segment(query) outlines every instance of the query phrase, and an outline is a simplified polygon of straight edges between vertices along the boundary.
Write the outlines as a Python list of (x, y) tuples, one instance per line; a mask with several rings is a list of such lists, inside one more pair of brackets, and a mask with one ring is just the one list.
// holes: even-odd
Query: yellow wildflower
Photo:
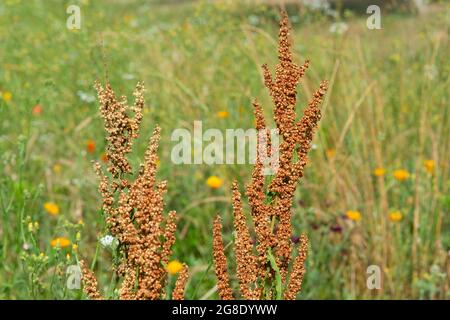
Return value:
[(61, 164), (57, 163), (55, 164), (54, 164), (53, 168), (53, 172), (57, 174), (59, 174), (61, 171)]
[(223, 182), (219, 177), (215, 176), (211, 176), (207, 179), (206, 183), (208, 186), (214, 189), (218, 189), (223, 183)]
[(220, 111), (216, 113), (218, 114), (217, 115), (218, 117), (223, 119), (228, 117), (229, 116), (229, 112), (227, 111)]
[(179, 261), (175, 260), (169, 262), (166, 268), (168, 272), (169, 273), (173, 275), (177, 274), (183, 267), (183, 266)]
[(28, 231), (32, 233), (37, 232), (39, 228), (39, 224), (38, 222), (34, 222), (34, 223), (30, 221), (28, 224)]
[(429, 159), (424, 161), (424, 166), (427, 172), (431, 174), (432, 173), (434, 172), (435, 165), (435, 161), (431, 159)]
[(71, 243), (72, 242), (68, 239), (64, 237), (59, 237), (52, 239), (50, 243), (52, 247), (56, 247), (58, 246), (62, 248), (68, 247)]
[(328, 159), (330, 159), (334, 158), (336, 154), (336, 150), (334, 149), (327, 149), (326, 151), (326, 155)]
[(402, 220), (403, 216), (401, 212), (397, 210), (398, 211), (393, 211), (389, 213), (389, 220), (393, 222), (398, 222)]
[(72, 246), (72, 250), (75, 252), (77, 252), (78, 248), (78, 245), (77, 244), (73, 244)]
[(347, 218), (354, 221), (357, 221), (361, 220), (361, 213), (358, 211), (350, 210), (346, 212), (346, 214)]
[(52, 202), (47, 202), (44, 204), (44, 208), (46, 212), (50, 215), (55, 216), (59, 214), (59, 206)]
[(6, 102), (8, 102), (12, 100), (12, 93), (8, 91), (6, 91), (2, 93), (2, 99)]
[(395, 170), (393, 173), (394, 178), (401, 182), (407, 180), (409, 177), (409, 173), (408, 171), (403, 169), (398, 169), (400, 170)]
[(373, 173), (376, 177), (381, 177), (385, 175), (386, 171), (384, 168), (379, 167), (375, 169)]

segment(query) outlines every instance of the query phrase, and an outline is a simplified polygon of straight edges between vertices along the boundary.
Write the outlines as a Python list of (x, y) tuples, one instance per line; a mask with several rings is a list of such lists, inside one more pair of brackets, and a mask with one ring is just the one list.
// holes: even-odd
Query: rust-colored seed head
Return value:
[[(304, 111), (302, 117), (298, 121), (296, 111), (297, 87), (309, 66), (309, 60), (301, 66), (294, 64), (289, 35), (289, 26), (287, 12), (282, 12), (279, 34), (278, 64), (275, 69), (275, 78), (266, 64), (262, 66), (265, 85), (268, 89), (274, 105), (273, 116), (282, 141), (278, 149), (279, 155), (278, 170), (270, 183), (266, 187), (261, 158), (271, 156), (277, 150), (272, 150), (270, 135), (267, 134), (267, 149), (258, 147), (256, 160), (251, 181), (246, 190), (256, 237), (256, 256), (251, 240), (237, 185), (233, 183), (233, 197), (234, 225), (236, 230), (235, 249), (237, 264), (237, 275), (242, 296), (247, 299), (272, 298), (281, 294), (274, 284), (276, 280), (278, 271), (285, 289), (282, 295), (285, 299), (294, 299), (300, 290), (303, 277), (305, 271), (304, 266), (307, 250), (307, 238), (303, 234), (300, 240), (300, 247), (298, 255), (294, 262), (291, 261), (292, 247), (291, 239), (292, 233), (291, 209), (298, 181), (302, 177), (313, 137), (321, 116), (319, 107), (327, 88), (327, 82), (323, 81)], [(219, 288), (224, 287), (229, 291), (226, 263), (220, 240), (221, 221), (217, 220), (214, 226), (214, 253), (216, 265), (216, 273), (219, 279)], [(262, 108), (256, 99), (253, 104), (257, 130), (266, 129)], [(287, 272), (292, 264), (292, 270), (290, 276)], [(271, 261), (272, 257), (276, 264), (275, 269)], [(226, 295), (221, 293), (222, 298)]]
[(227, 267), (226, 257), (224, 251), (224, 246), (221, 231), (222, 233), (222, 225), (220, 216), (217, 216), (214, 222), (213, 233), (213, 255), (215, 268), (215, 272), (218, 280), (218, 291), (221, 299), (226, 300), (233, 300), (232, 291), (229, 284), (230, 283), (228, 274)]
[[(119, 293), (121, 299), (161, 299), (165, 297), (164, 289), (166, 284), (167, 274), (165, 267), (172, 253), (172, 246), (175, 241), (176, 222), (177, 218), (175, 212), (171, 211), (168, 215), (164, 215), (164, 196), (167, 190), (167, 185), (165, 181), (157, 182), (155, 178), (158, 158), (157, 154), (160, 135), (160, 129), (158, 125), (154, 130), (145, 154), (145, 159), (134, 181), (131, 181), (133, 170), (127, 158), (132, 149), (133, 142), (138, 136), (139, 127), (142, 117), (144, 86), (139, 82), (134, 93), (135, 101), (133, 106), (129, 106), (125, 98), (117, 99), (109, 83), (104, 88), (96, 82), (101, 114), (107, 134), (107, 169), (111, 177), (103, 173), (101, 165), (97, 162), (94, 167), (101, 180), (99, 190), (103, 199), (103, 210), (106, 215), (106, 220), (109, 230), (120, 242), (119, 250), (123, 259), (118, 268), (118, 274), (124, 277)], [(178, 283), (176, 296), (180, 298), (183, 294), (182, 286), (187, 280), (187, 268), (184, 268)]]
[(307, 252), (308, 240), (306, 235), (302, 234), (299, 241), (299, 251), (294, 263), (291, 274), (290, 273), (289, 283), (286, 291), (284, 295), (284, 299), (289, 300), (295, 300), (297, 293), (300, 292), (303, 278), (305, 271), (304, 264), (307, 256)]
[(176, 282), (172, 297), (173, 300), (184, 300), (184, 294), (185, 288), (188, 278), (188, 265), (184, 264), (182, 269), (179, 274)]
[(80, 265), (82, 275), (81, 279), (83, 283), (83, 290), (84, 292), (90, 299), (95, 300), (101, 300), (102, 298), (98, 289), (98, 285), (95, 276), (91, 270), (87, 267), (85, 261), (81, 259), (79, 263)]
[(238, 189), (237, 182), (233, 182), (233, 200), (234, 224), (236, 232), (235, 247), (237, 270), (237, 276), (239, 280), (241, 293), (245, 299), (254, 299), (256, 294), (251, 287), (255, 287), (255, 282), (257, 279), (257, 271), (256, 258), (253, 253), (253, 245), (249, 230), (246, 221), (246, 219), (243, 213), (241, 202), (241, 195)]

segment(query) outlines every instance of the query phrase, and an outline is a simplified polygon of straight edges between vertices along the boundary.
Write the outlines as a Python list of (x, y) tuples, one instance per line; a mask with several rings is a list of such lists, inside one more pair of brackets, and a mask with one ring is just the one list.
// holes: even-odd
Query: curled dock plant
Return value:
[[(138, 172), (134, 172), (127, 156), (132, 150), (133, 141), (138, 137), (144, 103), (144, 84), (138, 83), (134, 92), (135, 101), (133, 105), (129, 106), (125, 97), (117, 99), (109, 82), (104, 88), (98, 81), (95, 85), (100, 105), (100, 110), (107, 136), (107, 167), (105, 172), (99, 162), (95, 164), (96, 171), (100, 178), (99, 190), (102, 196), (102, 208), (106, 218), (106, 224), (109, 232), (118, 242), (116, 254), (119, 258), (115, 271), (122, 280), (119, 295), (119, 299), (162, 299), (166, 297), (165, 289), (167, 278), (166, 266), (172, 253), (171, 248), (175, 241), (176, 224), (177, 218), (175, 211), (164, 214), (164, 195), (168, 189), (166, 181), (157, 182), (156, 176), (158, 157), (157, 153), (160, 136), (160, 127), (155, 127), (145, 155), (144, 163), (140, 165)], [(84, 282), (84, 291), (90, 298), (97, 299), (101, 297), (93, 274), (82, 261), (82, 270)], [(184, 264), (174, 290), (174, 298), (183, 299), (184, 289), (188, 276), (187, 266)]]
[[(271, 144), (269, 135), (266, 151), (269, 155), (279, 151), (279, 161), (276, 173), (269, 182), (264, 176), (262, 159), (265, 155), (261, 153), (264, 148), (257, 148), (257, 157), (251, 180), (246, 189), (256, 241), (253, 240), (242, 205), (241, 193), (236, 182), (232, 186), (235, 236), (234, 247), (237, 268), (236, 273), (239, 283), (240, 297), (246, 299), (295, 299), (300, 290), (305, 270), (304, 266), (307, 254), (308, 240), (305, 234), (300, 235), (298, 250), (293, 259), (291, 211), (294, 196), (299, 179), (303, 176), (303, 171), (307, 163), (307, 154), (311, 146), (311, 142), (321, 116), (319, 107), (327, 88), (327, 82), (323, 81), (304, 110), (301, 118), (297, 120), (296, 109), (297, 85), (310, 64), (308, 60), (301, 66), (294, 64), (289, 34), (289, 25), (287, 13), (282, 12), (279, 34), (278, 64), (273, 77), (267, 65), (263, 65), (264, 81), (274, 104), (274, 120), (280, 136), (280, 144), (277, 151)], [(221, 299), (233, 299), (233, 294), (230, 286), (221, 231), (222, 227), (221, 218), (217, 217), (214, 223), (214, 241), (213, 245), (215, 270), (218, 281), (218, 290)], [(260, 132), (267, 129), (261, 106), (256, 100), (253, 104), (256, 121), (256, 129)]]

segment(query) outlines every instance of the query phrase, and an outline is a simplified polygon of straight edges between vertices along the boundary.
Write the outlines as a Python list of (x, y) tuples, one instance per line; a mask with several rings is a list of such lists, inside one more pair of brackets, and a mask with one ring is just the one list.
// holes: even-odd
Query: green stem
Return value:
[(273, 256), (271, 248), (269, 248), (268, 251), (268, 258), (270, 262), (272, 268), (275, 272), (275, 280), (276, 296), (276, 300), (281, 300), (282, 298), (282, 285), (281, 274), (276, 262), (275, 257)]

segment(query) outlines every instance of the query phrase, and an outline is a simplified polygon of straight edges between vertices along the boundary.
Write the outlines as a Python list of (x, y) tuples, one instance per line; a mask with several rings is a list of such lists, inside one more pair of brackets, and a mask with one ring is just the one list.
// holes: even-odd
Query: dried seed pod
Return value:
[[(273, 154), (269, 136), (267, 136), (268, 143), (267, 154), (260, 154), (263, 148), (257, 148), (257, 157), (251, 181), (246, 190), (256, 237), (256, 256), (254, 252), (253, 243), (250, 239), (250, 232), (247, 226), (237, 185), (233, 184), (233, 197), (234, 225), (236, 230), (235, 249), (237, 268), (237, 277), (239, 281), (241, 294), (245, 299), (255, 299), (281, 297), (294, 300), (300, 290), (303, 277), (307, 248), (307, 236), (301, 235), (299, 253), (294, 262), (291, 261), (292, 247), (291, 237), (292, 233), (291, 210), (296, 187), (303, 174), (314, 133), (321, 117), (319, 106), (327, 88), (327, 81), (322, 83), (305, 109), (300, 120), (297, 120), (296, 110), (297, 86), (309, 66), (309, 60), (301, 66), (294, 64), (289, 34), (288, 18), (286, 12), (282, 12), (279, 34), (278, 64), (273, 77), (267, 65), (263, 65), (264, 84), (268, 89), (274, 104), (274, 119), (281, 138), (278, 169), (270, 184), (266, 186), (261, 159)], [(221, 228), (220, 220), (216, 219), (214, 226), (214, 253), (217, 276), (219, 280), (219, 292), (222, 298), (231, 296), (225, 258), (220, 232)], [(265, 131), (266, 127), (261, 106), (256, 100), (253, 104), (256, 121), (256, 129)], [(286, 289), (283, 295), (280, 291), (284, 282)], [(291, 275), (287, 272), (293, 263)]]
[[(101, 180), (99, 190), (103, 199), (103, 210), (106, 215), (106, 220), (110, 233), (117, 238), (120, 244), (120, 256), (124, 258), (120, 265), (120, 275), (125, 276), (119, 291), (121, 299), (162, 299), (165, 295), (164, 289), (166, 285), (167, 273), (165, 266), (168, 262), (172, 252), (172, 246), (175, 242), (176, 220), (176, 214), (173, 210), (166, 216), (164, 212), (164, 195), (167, 189), (167, 182), (157, 182), (155, 178), (158, 158), (157, 154), (160, 135), (160, 128), (156, 127), (151, 138), (146, 152), (144, 161), (135, 180), (130, 182), (134, 170), (126, 156), (131, 152), (133, 141), (138, 137), (139, 127), (142, 117), (142, 110), (144, 106), (144, 84), (139, 82), (134, 93), (135, 101), (133, 105), (129, 107), (125, 97), (119, 101), (109, 83), (103, 88), (100, 84), (96, 83), (101, 114), (107, 134), (107, 170), (112, 177), (103, 173), (101, 165), (97, 162), (94, 167)], [(182, 271), (174, 296), (181, 297), (187, 280), (187, 266)], [(95, 291), (93, 287), (95, 279), (86, 267), (85, 284), (89, 290), (89, 297), (96, 297)]]

